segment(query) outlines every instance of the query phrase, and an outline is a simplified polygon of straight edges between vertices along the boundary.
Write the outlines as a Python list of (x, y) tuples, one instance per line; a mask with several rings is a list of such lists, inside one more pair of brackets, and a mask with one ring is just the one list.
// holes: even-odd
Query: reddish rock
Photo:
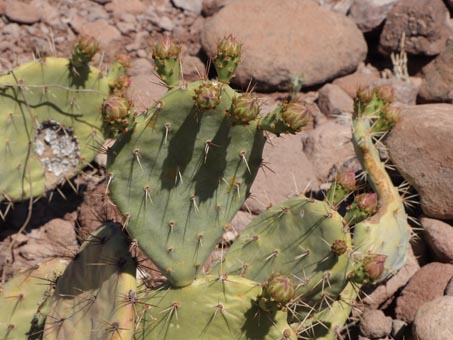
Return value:
[(385, 52), (398, 51), (400, 48), (400, 43), (403, 33), (405, 33), (405, 48), (406, 52), (413, 54), (434, 55), (439, 54), (445, 47), (446, 42), (450, 33), (449, 22), (449, 11), (442, 0), (400, 0), (396, 6), (389, 12), (382, 32), (380, 36), (380, 49)]
[(400, 121), (390, 133), (385, 142), (389, 149), (390, 157), (400, 173), (417, 191), (420, 196), (421, 204), (424, 213), (429, 217), (448, 220), (453, 218), (453, 145), (451, 141), (453, 126), (453, 104), (429, 104), (428, 105), (406, 106), (400, 108)]
[(316, 177), (321, 182), (326, 182), (328, 178), (330, 171), (333, 167), (341, 168), (344, 163), (355, 158), (355, 154), (351, 140), (352, 136), (352, 131), (351, 126), (340, 124), (333, 120), (329, 120), (315, 128), (315, 129), (302, 135), (303, 150), (308, 159), (312, 162)]
[(452, 102), (453, 98), (453, 39), (450, 39), (447, 44), (446, 48), (433, 60), (422, 69), (421, 76), (423, 79), (423, 83), (420, 89), (420, 96), (424, 101), (431, 102)]
[(437, 260), (441, 262), (446, 262), (453, 263), (453, 226), (441, 221), (424, 217), (421, 221), (423, 228), (425, 238), (430, 248), (434, 254)]
[(318, 105), (321, 112), (328, 116), (339, 116), (346, 113), (353, 113), (353, 100), (340, 86), (332, 84), (326, 84), (321, 88), (319, 92)]
[(418, 309), (424, 304), (444, 295), (447, 285), (453, 274), (453, 265), (434, 262), (428, 264), (423, 267), (413, 276), (396, 301), (395, 313), (397, 318), (409, 323), (413, 322)]
[(133, 101), (135, 109), (138, 113), (142, 113), (149, 107), (155, 103), (167, 90), (167, 88), (159, 83), (162, 82), (155, 75), (151, 74), (142, 74), (130, 78), (131, 84), (127, 91), (128, 97)]
[(11, 21), (17, 22), (23, 24), (32, 24), (38, 22), (41, 18), (41, 14), (39, 9), (29, 4), (15, 0), (7, 0), (6, 3), (5, 16)]
[(356, 72), (349, 75), (337, 78), (331, 84), (337, 85), (343, 89), (351, 98), (354, 98), (358, 90), (361, 89), (367, 88), (375, 81), (380, 79), (379, 74), (374, 72)]
[(363, 36), (352, 21), (343, 15), (326, 10), (310, 0), (250, 0), (246, 1), (233, 1), (213, 16), (207, 19), (202, 35), (202, 45), (209, 56), (214, 55), (218, 40), (231, 33), (243, 44), (243, 57), (233, 81), (245, 89), (252, 78), (257, 89), (266, 91), (277, 90), (285, 90), (289, 88), (291, 75), (304, 74), (304, 85), (308, 86), (323, 83), (330, 79), (353, 72), (365, 57), (367, 52), (367, 46)]
[(113, 1), (105, 5), (105, 8), (109, 11), (114, 12), (112, 13), (116, 16), (120, 16), (124, 14), (125, 13), (133, 14), (137, 15), (142, 14), (146, 11), (146, 7), (144, 3), (142, 1), (138, 0), (126, 0), (128, 1), (120, 0), (113, 0)]
[(392, 318), (388, 317), (380, 310), (366, 310), (362, 315), (360, 319), (360, 330), (362, 334), (366, 337), (374, 339), (377, 338), (382, 338), (387, 336), (391, 334), (392, 328)]
[(265, 146), (263, 156), (264, 163), (257, 176), (251, 188), (251, 197), (245, 202), (245, 210), (249, 209), (254, 213), (260, 213), (269, 206), (300, 193), (308, 186), (313, 189), (317, 188), (319, 184), (312, 166), (311, 162), (307, 159), (302, 151), (301, 136), (304, 132), (294, 135), (283, 135), (280, 137), (272, 137)]
[(453, 339), (453, 297), (449, 296), (443, 296), (436, 299), (421, 306), (417, 312), (413, 325), (412, 331), (413, 329), (414, 340), (448, 340)]

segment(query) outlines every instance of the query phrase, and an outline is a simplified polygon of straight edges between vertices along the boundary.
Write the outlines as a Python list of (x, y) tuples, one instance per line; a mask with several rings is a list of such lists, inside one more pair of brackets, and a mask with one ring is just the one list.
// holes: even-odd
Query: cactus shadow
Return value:
[(245, 314), (245, 318), (246, 320), (241, 328), (242, 333), (245, 334), (245, 339), (257, 340), (261, 340), (266, 338), (269, 333), (271, 328), (276, 324), (275, 313), (266, 312), (259, 308), (259, 307), (256, 303), (252, 301), (252, 306)]
[(179, 174), (182, 174), (192, 159), (197, 135), (200, 129), (200, 122), (202, 118), (202, 112), (193, 109), (187, 116), (183, 123), (179, 128), (169, 143), (168, 153), (166, 158), (163, 163), (160, 177), (161, 185), (161, 189), (171, 190), (178, 185), (177, 179)]

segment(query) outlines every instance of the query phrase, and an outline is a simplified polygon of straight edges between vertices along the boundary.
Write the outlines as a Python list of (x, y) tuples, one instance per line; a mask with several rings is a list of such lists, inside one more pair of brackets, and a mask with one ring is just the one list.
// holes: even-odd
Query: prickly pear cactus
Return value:
[(287, 323), (287, 313), (283, 311), (267, 312), (260, 309), (256, 301), (258, 296), (263, 294), (263, 288), (256, 282), (235, 276), (204, 276), (195, 280), (191, 285), (179, 289), (163, 288), (151, 292), (142, 297), (142, 301), (138, 314), (141, 321), (134, 339), (139, 340), (164, 339), (172, 340), (177, 339), (195, 340), (202, 339), (217, 339), (221, 340), (238, 339), (248, 340), (257, 339), (267, 340), (284, 339), (296, 339), (296, 334)]
[(134, 332), (136, 287), (135, 270), (135, 263), (129, 253), (129, 241), (118, 225), (108, 222), (87, 239), (76, 256), (59, 279), (50, 306), (50, 311), (47, 317), (44, 333), (44, 339), (48, 340), (67, 339), (82, 339), (93, 340), (116, 339), (120, 340), (131, 339)]
[(382, 265), (382, 272), (379, 279), (384, 279), (399, 270), (406, 262), (411, 234), (411, 229), (407, 222), (408, 218), (404, 208), (403, 200), (386, 171), (384, 163), (380, 159), (379, 152), (374, 143), (374, 139), (382, 137), (398, 120), (397, 111), (391, 108), (392, 95), (391, 88), (383, 87), (365, 92), (359, 92), (355, 102), (355, 118), (353, 122), (353, 142), (358, 158), (366, 172), (368, 181), (378, 198), (376, 213), (369, 218), (355, 225), (353, 246), (356, 250), (356, 254), (362, 261), (361, 267), (365, 266), (375, 273), (376, 267)]
[(307, 306), (318, 306), (331, 297), (335, 298), (343, 289), (346, 284), (349, 265), (349, 254), (351, 250), (351, 240), (349, 232), (342, 222), (342, 217), (326, 203), (303, 197), (296, 197), (271, 208), (253, 220), (226, 254), (223, 262), (213, 269), (222, 273), (240, 275), (259, 282), (263, 282), (269, 279), (274, 273), (280, 273), (289, 276), (294, 280), (296, 287), (295, 295), (302, 299)]
[(17, 275), (2, 288), (0, 294), (0, 302), (2, 307), (0, 310), (0, 339), (42, 339), (44, 330), (44, 323), (49, 310), (49, 303), (54, 290), (57, 279), (64, 269), (66, 265), (66, 260), (55, 259), (50, 261), (41, 263), (34, 268), (25, 271)]
[(266, 116), (266, 122), (258, 116), (259, 106), (251, 95), (238, 93), (226, 84), (216, 81), (203, 80), (176, 86), (174, 80), (170, 81), (170, 75), (179, 74), (177, 59), (173, 52), (179, 50), (170, 43), (164, 40), (161, 47), (156, 46), (158, 60), (157, 69), (162, 79), (172, 88), (149, 109), (146, 115), (138, 117), (134, 128), (121, 136), (109, 152), (108, 168), (111, 176), (110, 190), (114, 201), (125, 217), (125, 226), (146, 254), (153, 260), (174, 286), (181, 287), (190, 284), (222, 235), (225, 228), (244, 202), (260, 165), (264, 140), (262, 128), (277, 133), (298, 131), (305, 123), (305, 112), (292, 104), (280, 110), (278, 115)]
[(104, 100), (110, 95), (111, 87), (122, 73), (123, 67), (117, 67), (108, 77), (103, 75), (101, 71), (87, 65), (97, 50), (97, 44), (91, 39), (81, 38), (74, 48), (71, 59), (49, 57), (23, 64), (0, 77), (0, 125), (2, 132), (0, 136), (0, 160), (2, 164), (0, 188), (1, 200), (17, 201), (41, 195), (70, 178), (93, 159), (103, 141), (104, 120), (101, 113)]

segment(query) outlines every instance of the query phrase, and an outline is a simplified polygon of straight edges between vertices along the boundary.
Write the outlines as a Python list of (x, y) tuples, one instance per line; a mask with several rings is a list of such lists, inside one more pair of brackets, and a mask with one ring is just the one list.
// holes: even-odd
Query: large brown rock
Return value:
[(425, 303), (433, 300), (438, 297), (443, 296), (448, 283), (453, 274), (453, 265), (434, 262), (428, 264), (420, 269), (410, 280), (406, 287), (403, 290), (401, 295), (397, 298), (395, 312), (397, 319), (405, 321), (409, 323), (413, 322), (418, 309)]
[(419, 97), (428, 102), (451, 102), (453, 99), (453, 39), (450, 39), (447, 44), (446, 48), (433, 60), (422, 69), (421, 75), (424, 81), (420, 89)]
[(231, 33), (243, 43), (243, 55), (242, 62), (237, 71), (234, 82), (246, 88), (251, 78), (257, 85), (257, 89), (266, 90), (285, 90), (289, 88), (290, 76), (303, 73), (305, 80), (304, 86), (309, 86), (322, 83), (328, 80), (354, 71), (367, 54), (367, 46), (362, 34), (351, 20), (344, 16), (322, 8), (311, 0), (250, 0), (246, 1), (232, 1), (212, 17), (207, 19), (202, 34), (202, 44), (208, 55), (214, 55), (218, 40)]
[(453, 104), (429, 104), (424, 105), (402, 107), (400, 111), (401, 119), (385, 141), (389, 148), (390, 156), (399, 171), (403, 176), (417, 191), (420, 196), (423, 212), (429, 217), (440, 219), (453, 219), (453, 145), (452, 141), (453, 121)]
[(433, 55), (439, 54), (445, 47), (446, 41), (450, 33), (449, 20), (449, 12), (442, 0), (400, 0), (391, 10), (388, 14), (383, 30), (380, 36), (380, 50), (387, 52), (396, 51), (400, 49), (400, 43), (403, 33), (405, 33), (405, 51), (412, 54)]
[(8, 0), (6, 4), (5, 14), (10, 21), (12, 21), (24, 24), (32, 24), (40, 21), (41, 17), (41, 13), (39, 9), (34, 6), (27, 3), (24, 3), (17, 0)]
[(420, 219), (423, 227), (424, 233), (425, 238), (430, 248), (438, 261), (445, 262), (453, 263), (453, 226), (441, 221), (424, 217)]
[(414, 321), (413, 330), (414, 340), (442, 340), (453, 339), (453, 297), (449, 296), (443, 296), (425, 304), (419, 308)]
[(260, 213), (270, 206), (278, 203), (283, 200), (298, 194), (308, 187), (314, 190), (318, 189), (319, 185), (315, 172), (311, 163), (304, 154), (302, 150), (301, 136), (304, 132), (300, 134), (292, 135), (285, 135), (273, 138), (266, 143), (263, 154), (264, 163), (255, 180), (251, 188), (251, 195), (245, 204), (245, 209), (249, 209), (254, 213)]

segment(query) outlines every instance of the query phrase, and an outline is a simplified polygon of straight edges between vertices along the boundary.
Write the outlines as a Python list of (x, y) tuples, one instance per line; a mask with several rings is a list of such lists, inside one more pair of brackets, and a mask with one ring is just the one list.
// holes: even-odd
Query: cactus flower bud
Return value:
[(245, 125), (254, 120), (258, 115), (260, 111), (260, 106), (257, 98), (249, 94), (244, 94), (239, 96), (235, 96), (232, 101), (232, 104), (230, 108), (227, 112), (227, 116), (231, 119), (232, 124), (243, 124)]
[(357, 188), (356, 187), (355, 170), (347, 170), (347, 171), (343, 171), (339, 173), (336, 177), (336, 182), (342, 186), (345, 189), (349, 191), (353, 191)]
[(217, 53), (213, 58), (213, 62), (217, 72), (218, 76), (218, 80), (225, 83), (229, 83), (240, 61), (241, 51), (241, 45), (231, 34), (220, 41), (217, 47)]
[(348, 250), (347, 243), (343, 240), (335, 240), (332, 245), (331, 247), (331, 251), (337, 256), (340, 256), (347, 252), (347, 248)]
[(301, 128), (305, 126), (309, 123), (310, 119), (310, 114), (308, 110), (304, 106), (297, 102), (289, 102), (282, 113), (282, 118), (287, 126), (288, 126), (289, 130), (288, 132), (293, 133), (300, 132)]
[(128, 118), (129, 114), (130, 114), (131, 104), (126, 98), (117, 96), (110, 96), (104, 103), (103, 107), (103, 111), (104, 121), (112, 125), (123, 122), (124, 120)]
[(153, 47), (152, 51), (152, 55), (153, 59), (161, 59), (161, 60), (169, 58), (178, 59), (180, 55), (181, 50), (181, 46), (180, 45), (173, 42), (168, 36), (164, 36), (161, 41), (156, 43)]
[(386, 255), (378, 254), (374, 254), (372, 255), (367, 255), (363, 260), (363, 268), (364, 272), (368, 278), (372, 281), (379, 279), (382, 275), (384, 271), (384, 267), (385, 261), (387, 257)]
[(221, 85), (216, 82), (212, 81), (204, 81), (199, 87), (194, 90), (195, 94), (193, 98), (197, 107), (204, 110), (215, 109), (219, 104), (221, 100)]
[(272, 300), (277, 302), (282, 305), (284, 305), (290, 301), (294, 296), (295, 292), (295, 288), (293, 282), (289, 278), (284, 275), (272, 275), (266, 284), (265, 288), (265, 292), (267, 296), (269, 296)]
[(78, 41), (74, 46), (72, 55), (71, 60), (71, 65), (76, 68), (79, 68), (87, 65), (92, 59), (99, 49), (99, 45), (97, 41), (93, 37), (89, 36), (80, 36)]
[(377, 206), (377, 194), (375, 193), (365, 193), (358, 195), (355, 197), (355, 201), (356, 201), (360, 209), (368, 213), (372, 213), (376, 210)]

